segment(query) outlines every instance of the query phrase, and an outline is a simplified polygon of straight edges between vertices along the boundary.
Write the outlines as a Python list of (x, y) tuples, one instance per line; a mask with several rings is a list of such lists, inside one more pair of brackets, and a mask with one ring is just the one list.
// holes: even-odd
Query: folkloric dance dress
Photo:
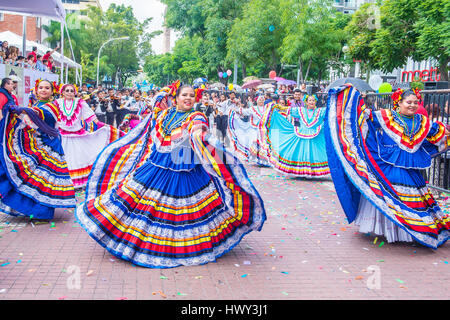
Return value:
[(263, 202), (247, 176), (244, 168), (236, 158), (229, 154), (209, 131), (206, 117), (200, 112), (179, 112), (172, 107), (159, 112), (154, 107), (154, 115), (148, 117), (124, 137), (105, 148), (96, 161), (87, 185), (85, 202), (77, 208), (76, 215), (80, 223), (95, 240), (115, 256), (141, 266), (156, 268), (167, 268), (185, 265), (198, 265), (214, 261), (237, 245), (245, 234), (261, 229), (266, 218)]
[(93, 164), (97, 156), (103, 148), (120, 137), (122, 133), (112, 126), (100, 122), (95, 123), (96, 118), (95, 114), (86, 102), (78, 97), (71, 101), (61, 98), (55, 101), (56, 106), (59, 108), (61, 117), (58, 123), (59, 128), (62, 138), (62, 144), (68, 166), (75, 188), (81, 188), (85, 186)]
[(37, 219), (53, 219), (55, 208), (74, 208), (76, 204), (74, 187), (68, 170), (58, 131), (55, 127), (59, 117), (59, 110), (51, 102), (37, 101), (29, 108), (19, 108), (10, 102), (2, 108), (3, 117), (0, 123), (0, 211), (17, 216), (27, 216)]
[(392, 110), (383, 109), (375, 111), (365, 105), (359, 92), (349, 85), (329, 90), (328, 113), (325, 126), (329, 164), (336, 191), (349, 223), (355, 222), (363, 233), (371, 233), (385, 236), (388, 242), (401, 241), (416, 241), (424, 245), (435, 249), (447, 241), (450, 235), (450, 216), (442, 211), (434, 199), (420, 171), (430, 167), (432, 156), (446, 149), (449, 141), (445, 137), (445, 127), (441, 122), (430, 123), (427, 117), (416, 113), (413, 118), (408, 118)]
[(260, 128), (261, 122), (266, 106), (261, 106), (257, 104), (250, 107), (251, 112), (250, 117), (250, 127), (249, 136), (254, 137), (256, 132), (256, 140), (250, 142), (249, 150), (250, 156), (250, 161), (262, 166), (270, 166), (268, 154), (268, 151), (265, 147), (265, 137), (261, 136)]
[(277, 105), (272, 105), (264, 114), (260, 128), (262, 139), (265, 143), (265, 147), (268, 151), (270, 164), (278, 171), (285, 174), (299, 177), (316, 178), (323, 178), (331, 176), (328, 166), (324, 132), (322, 131), (326, 108), (319, 108), (309, 109), (306, 107), (290, 106), (287, 113), (280, 111)]
[(252, 157), (251, 148), (255, 144), (257, 143), (258, 137), (258, 130), (256, 126), (252, 124), (252, 110), (249, 108), (242, 108), (239, 110), (231, 110), (229, 117), (228, 134), (230, 138), (231, 144), (240, 159), (244, 161), (249, 162)]

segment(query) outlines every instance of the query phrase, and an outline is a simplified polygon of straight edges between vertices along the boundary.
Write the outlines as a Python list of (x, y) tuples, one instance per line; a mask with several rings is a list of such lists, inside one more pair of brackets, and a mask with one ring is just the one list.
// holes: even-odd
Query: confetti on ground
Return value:
[(89, 270), (86, 274), (86, 276), (89, 276), (93, 274), (94, 272), (94, 270)]
[(152, 292), (152, 295), (155, 295), (159, 293), (163, 298), (167, 298), (167, 297), (162, 291), (158, 291), (156, 292)]
[(396, 281), (402, 284), (404, 283), (404, 281), (399, 279), (396, 279)]

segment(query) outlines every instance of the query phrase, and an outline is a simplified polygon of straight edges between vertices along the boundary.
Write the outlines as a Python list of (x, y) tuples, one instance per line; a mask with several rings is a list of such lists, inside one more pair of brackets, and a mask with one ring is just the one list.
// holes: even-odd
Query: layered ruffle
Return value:
[[(425, 152), (420, 152), (415, 155), (424, 159), (415, 161), (407, 158), (404, 154), (392, 153), (390, 160), (396, 159), (403, 162), (392, 165), (378, 156), (380, 141), (375, 138), (377, 131), (382, 130), (391, 137), (393, 130), (388, 131), (384, 130), (386, 121), (379, 121), (375, 113), (366, 106), (359, 92), (350, 85), (330, 90), (329, 94), (327, 119), (325, 123), (325, 129), (329, 164), (338, 197), (350, 223), (354, 221), (358, 214), (359, 203), (362, 197), (366, 198), (373, 206), (395, 225), (406, 232), (416, 241), (432, 248), (437, 248), (449, 239), (450, 233), (450, 218), (447, 213), (443, 212), (434, 199), (419, 170), (414, 167), (402, 167), (406, 165), (421, 165), (428, 162)], [(398, 148), (414, 154), (421, 148), (427, 148), (430, 155), (432, 137), (437, 133), (423, 122), (419, 122), (425, 127), (415, 130), (422, 143), (408, 143), (408, 150), (403, 142), (407, 141), (402, 135), (393, 140), (397, 142), (391, 148)], [(425, 128), (426, 132), (421, 132)]]
[(246, 175), (245, 170), (238, 159), (229, 154), (215, 138), (209, 134), (207, 120), (203, 114), (194, 111), (169, 137), (164, 134), (163, 121), (169, 111), (164, 111), (156, 121), (147, 118), (123, 138), (106, 147), (96, 161), (86, 189), (86, 202), (75, 211), (77, 218), (91, 236), (115, 256), (142, 266), (156, 268), (166, 268), (184, 265), (196, 265), (214, 261), (237, 245), (246, 233), (261, 229), (266, 217), (262, 200)]

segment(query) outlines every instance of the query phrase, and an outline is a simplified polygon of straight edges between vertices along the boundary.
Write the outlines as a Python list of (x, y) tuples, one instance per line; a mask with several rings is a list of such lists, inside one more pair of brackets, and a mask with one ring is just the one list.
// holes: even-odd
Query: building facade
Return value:
[[(22, 37), (23, 31), (23, 16), (19, 15), (4, 13), (0, 13), (0, 32), (10, 31)], [(42, 18), (38, 17), (27, 17), (26, 21), (27, 23), (27, 29), (26, 36), (27, 40), (36, 42), (41, 43), (42, 39)]]
[(85, 10), (90, 6), (94, 6), (99, 8), (102, 9), (100, 2), (97, 0), (62, 0), (63, 5), (66, 11), (66, 13), (77, 13), (83, 16), (84, 14), (84, 10)]

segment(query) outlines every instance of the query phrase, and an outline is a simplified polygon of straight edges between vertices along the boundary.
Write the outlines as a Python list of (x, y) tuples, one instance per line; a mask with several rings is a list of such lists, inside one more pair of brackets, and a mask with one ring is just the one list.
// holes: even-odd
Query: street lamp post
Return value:
[(102, 45), (99, 50), (98, 54), (97, 67), (97, 74), (96, 87), (98, 87), (99, 79), (99, 71), (100, 55), (102, 50), (105, 45), (112, 41), (119, 40), (128, 40), (129, 38), (127, 35), (126, 37), (114, 38), (110, 39), (104, 43)]

